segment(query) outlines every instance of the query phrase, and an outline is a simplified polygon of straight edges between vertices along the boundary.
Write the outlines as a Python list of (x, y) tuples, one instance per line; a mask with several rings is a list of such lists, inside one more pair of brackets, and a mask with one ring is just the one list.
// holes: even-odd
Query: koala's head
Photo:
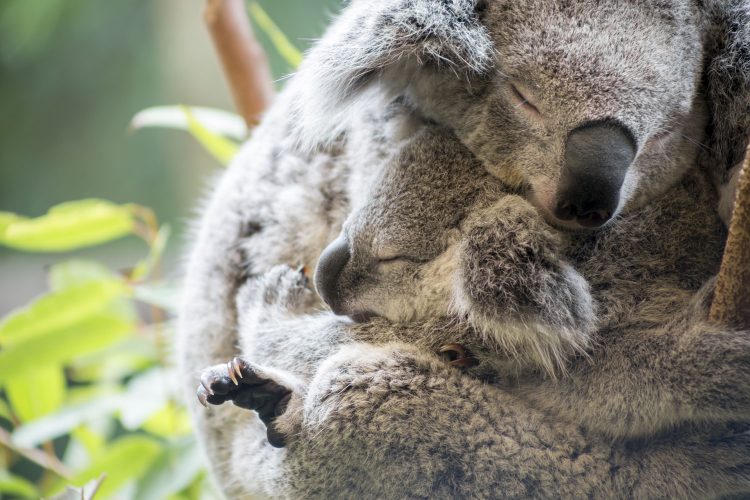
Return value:
[(457, 260), (452, 254), (460, 235), (460, 226), (468, 211), (482, 200), (495, 200), (501, 191), (501, 186), (448, 131), (438, 128), (428, 127), (415, 135), (391, 161), (384, 165), (363, 204), (355, 209), (345, 223), (340, 235), (320, 256), (315, 273), (316, 290), (335, 313), (363, 319), (371, 315), (383, 316), (395, 321), (403, 321), (448, 312)]
[(305, 75), (300, 121), (303, 127), (326, 120), (340, 124), (366, 90), (407, 97), (423, 115), (452, 130), (492, 175), (525, 191), (527, 197), (552, 224), (573, 229), (600, 227), (620, 212), (639, 207), (669, 187), (699, 156), (719, 177), (742, 158), (750, 131), (750, 3), (746, 0), (384, 0), (378, 3), (354, 0), (312, 53), (300, 71)]

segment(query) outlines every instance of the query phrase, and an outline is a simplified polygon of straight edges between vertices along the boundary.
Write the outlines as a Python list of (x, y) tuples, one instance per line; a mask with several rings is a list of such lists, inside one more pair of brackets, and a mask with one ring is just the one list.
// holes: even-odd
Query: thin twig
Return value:
[(238, 111), (243, 117), (249, 128), (257, 125), (259, 118), (271, 103), (274, 93), (272, 78), (266, 54), (254, 35), (247, 14), (244, 0), (208, 0), (204, 13), (204, 20), (212, 37), (215, 48), (219, 56)]
[(749, 148), (739, 178), (735, 202), (723, 259), (717, 282), (716, 289), (710, 313), (711, 320), (721, 324), (742, 328), (750, 328), (750, 150)]
[(30, 449), (17, 447), (12, 441), (10, 433), (4, 429), (0, 428), (0, 444), (44, 468), (44, 469), (52, 471), (62, 478), (70, 479), (74, 473), (54, 455), (49, 455), (41, 450), (33, 448)]

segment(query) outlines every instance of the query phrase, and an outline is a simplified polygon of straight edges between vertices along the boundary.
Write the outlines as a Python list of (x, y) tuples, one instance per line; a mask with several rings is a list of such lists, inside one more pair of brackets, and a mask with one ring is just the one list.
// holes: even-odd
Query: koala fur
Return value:
[[(613, 119), (630, 134), (638, 154), (624, 179), (610, 231), (624, 218), (637, 226), (639, 210), (680, 182), (695, 165), (694, 143), (718, 144), (700, 164), (720, 180), (746, 147), (748, 87), (747, 55), (750, 25), (732, 21), (748, 13), (747, 1), (546, 1), (386, 0), (376, 3), (353, 0), (308, 57), (214, 190), (203, 212), (188, 265), (180, 321), (179, 356), (198, 436), (211, 462), (214, 475), (227, 497), (238, 498), (254, 494), (274, 496), (459, 497), (540, 497), (717, 496), (748, 491), (748, 434), (720, 424), (681, 429), (642, 443), (630, 441), (614, 444), (546, 411), (542, 403), (449, 369), (426, 348), (397, 341), (382, 344), (351, 342), (369, 328), (372, 338), (426, 338), (413, 329), (439, 336), (451, 330), (440, 318), (399, 325), (380, 319), (357, 325), (331, 315), (274, 315), (239, 345), (236, 297), (243, 283), (252, 286), (277, 264), (314, 266), (325, 245), (336, 237), (347, 214), (364, 203), (375, 175), (411, 133), (410, 122), (390, 121), (386, 105), (398, 98), (413, 109), (418, 122), (433, 122), (451, 130), (488, 172), (525, 198), (551, 223), (552, 205), (565, 160), (567, 133), (584, 123)], [(303, 399), (283, 415), (301, 415), (294, 440), (283, 450), (269, 446), (264, 426), (252, 412), (221, 408), (204, 411), (193, 398), (200, 370), (232, 359), (241, 353), (256, 363), (292, 374)], [(646, 241), (655, 254), (638, 263), (616, 246), (605, 250), (613, 259), (588, 272), (601, 276), (600, 287), (619, 277), (633, 287), (660, 267), (660, 251), (674, 242)], [(640, 320), (655, 325), (684, 306), (683, 297), (649, 303)], [(679, 265), (702, 276), (704, 247), (693, 240)], [(603, 317), (625, 317), (639, 305), (638, 294), (628, 291), (631, 302), (613, 303)], [(638, 370), (648, 353), (640, 350), (624, 359), (611, 359), (613, 369)], [(665, 335), (664, 349), (683, 347), (683, 337)], [(700, 324), (683, 335), (689, 340), (703, 332)], [(553, 393), (564, 394), (556, 382), (547, 381)], [(640, 325), (632, 331), (652, 333)]]
[[(465, 317), (476, 332), (453, 337), (484, 358), (485, 371), (495, 366), (500, 379), (519, 377), (505, 384), (547, 412), (584, 425), (588, 429), (616, 438), (650, 436), (687, 423), (721, 423), (750, 420), (750, 332), (724, 330), (707, 322), (707, 308), (724, 241), (724, 232), (715, 210), (715, 193), (707, 175), (694, 169), (662, 196), (595, 233), (554, 235), (533, 207), (520, 196), (501, 193), (490, 181), (470, 168), (472, 157), (461, 160), (462, 147), (445, 131), (428, 129), (415, 137), (395, 164), (386, 165), (369, 201), (346, 220), (341, 237), (349, 243), (351, 256), (338, 277), (340, 310), (354, 317), (381, 316), (395, 322), (416, 321), (453, 314), (457, 323)], [(553, 384), (536, 374), (522, 376), (526, 359), (548, 370), (552, 358), (566, 373)], [(469, 213), (457, 237), (452, 224), (443, 225), (444, 236), (438, 231), (446, 214)], [(415, 210), (426, 188), (432, 195), (421, 203), (436, 204)], [(445, 201), (448, 196), (473, 206), (459, 208)], [(433, 178), (452, 178), (462, 189), (446, 181), (435, 183)], [(465, 196), (473, 190), (485, 196)], [(378, 257), (385, 246), (387, 258)], [(436, 213), (426, 221), (424, 213)]]

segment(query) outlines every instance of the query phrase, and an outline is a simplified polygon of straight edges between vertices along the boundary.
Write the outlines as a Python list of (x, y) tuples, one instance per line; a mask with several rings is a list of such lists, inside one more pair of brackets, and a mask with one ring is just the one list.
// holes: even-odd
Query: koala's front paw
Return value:
[(269, 306), (276, 310), (280, 309), (291, 312), (302, 312), (314, 305), (316, 301), (316, 297), (312, 290), (304, 267), (295, 268), (285, 265), (278, 265), (256, 279), (248, 282), (239, 289), (237, 296), (237, 306), (239, 311), (244, 312), (259, 308), (263, 309)]
[(197, 390), (197, 397), (203, 406), (214, 405), (220, 405), (227, 401), (231, 401), (238, 407), (255, 411), (267, 428), (267, 437), (270, 444), (275, 447), (284, 447), (288, 437), (279, 430), (276, 424), (276, 419), (285, 413), (294, 392), (291, 388), (278, 378), (270, 374), (264, 369), (241, 358), (234, 358), (232, 361), (209, 368), (203, 371), (200, 378), (201, 384)]
[(477, 219), (465, 238), (461, 253), (461, 264), (459, 270), (459, 301), (467, 312), (480, 314), (487, 321), (503, 322), (514, 321), (541, 323), (551, 331), (561, 328), (578, 330), (588, 333), (593, 326), (594, 318), (593, 303), (586, 280), (562, 258), (563, 238), (545, 223), (534, 207), (518, 196), (509, 195), (503, 198), (485, 215)]

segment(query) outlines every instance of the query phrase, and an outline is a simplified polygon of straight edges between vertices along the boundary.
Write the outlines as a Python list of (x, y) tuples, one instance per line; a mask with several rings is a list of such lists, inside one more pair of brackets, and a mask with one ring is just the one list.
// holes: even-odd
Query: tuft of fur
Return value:
[[(429, 78), (427, 67), (448, 71), (462, 78), (484, 74), (491, 70), (494, 60), (494, 51), (486, 29), (478, 22), (477, 0), (385, 0), (373, 3), (366, 0), (355, 0), (332, 24), (325, 36), (309, 53), (300, 68), (300, 96), (295, 108), (296, 138), (303, 147), (310, 148), (330, 141), (341, 134), (351, 123), (350, 118), (362, 103), (378, 102), (384, 89), (391, 98), (400, 94), (418, 78)], [(378, 85), (378, 89), (368, 92), (373, 85)]]

